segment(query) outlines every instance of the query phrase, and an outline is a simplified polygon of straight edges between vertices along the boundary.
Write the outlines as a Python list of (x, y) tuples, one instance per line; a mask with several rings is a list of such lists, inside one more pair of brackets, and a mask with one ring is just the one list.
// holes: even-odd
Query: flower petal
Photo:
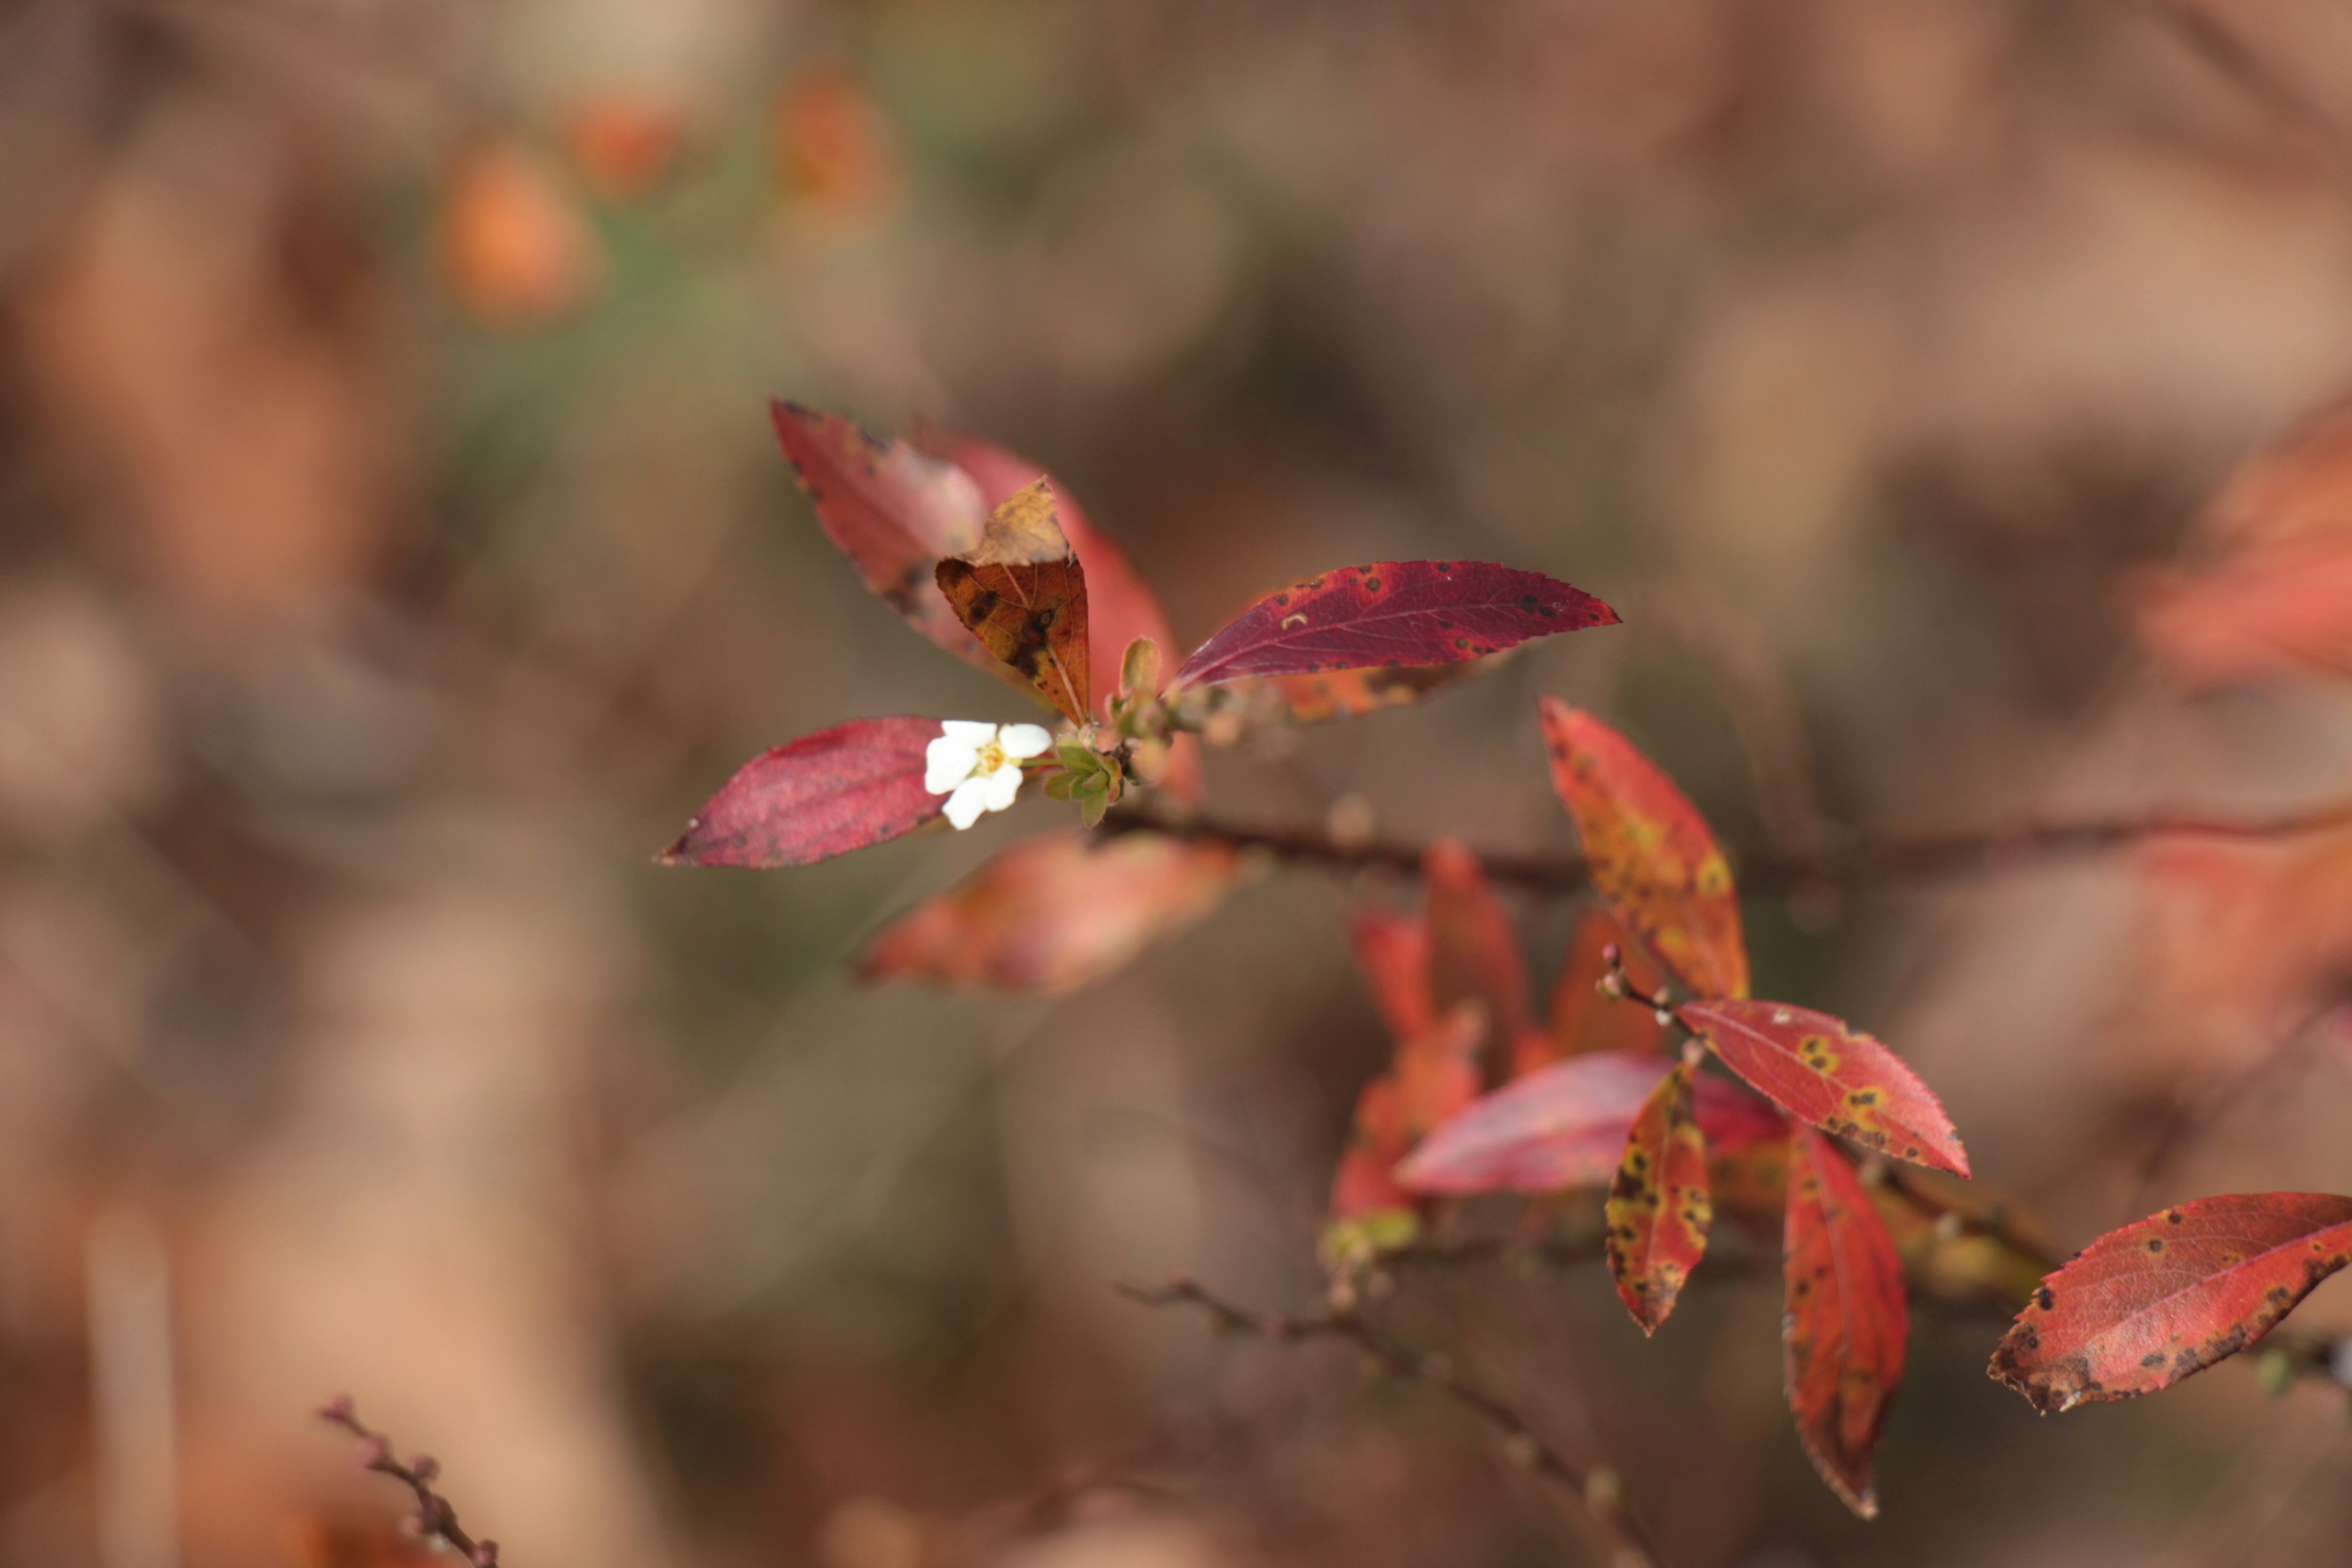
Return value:
[(1052, 745), (1052, 735), (1044, 728), (1035, 724), (1017, 723), (1003, 726), (997, 738), (1005, 755), (1014, 759), (1026, 759), (1043, 754)]
[(949, 797), (944, 808), (945, 814), (957, 830), (968, 829), (989, 809), (988, 801), (989, 781), (984, 778), (971, 778), (956, 786)]
[(975, 747), (951, 737), (942, 737), (929, 742), (926, 751), (925, 789), (931, 794), (947, 794), (972, 774), (978, 761), (978, 752)]
[(943, 738), (962, 742), (971, 748), (976, 749), (995, 738), (998, 727), (990, 721), (941, 721)]
[(1012, 806), (1017, 797), (1023, 780), (1023, 775), (1018, 766), (1007, 765), (998, 769), (982, 781), (986, 790), (987, 810), (1001, 811)]

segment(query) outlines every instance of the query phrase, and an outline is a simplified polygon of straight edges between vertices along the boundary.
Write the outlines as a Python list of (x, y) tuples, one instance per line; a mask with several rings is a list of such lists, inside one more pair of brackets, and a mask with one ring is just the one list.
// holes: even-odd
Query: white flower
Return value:
[(986, 812), (1004, 810), (1013, 804), (1023, 781), (1018, 761), (1042, 755), (1053, 742), (1048, 731), (1035, 724), (996, 725), (985, 722), (944, 721), (940, 736), (929, 743), (926, 755), (925, 788), (933, 795), (948, 795), (944, 813), (958, 830), (969, 828)]

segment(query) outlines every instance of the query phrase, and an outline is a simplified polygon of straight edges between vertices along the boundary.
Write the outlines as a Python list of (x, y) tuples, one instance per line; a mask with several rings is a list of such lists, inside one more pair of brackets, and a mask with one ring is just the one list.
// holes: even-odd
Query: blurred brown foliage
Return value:
[[(1477, 6), (1057, 0), (16, 1), (0, 23), (0, 1564), (352, 1564), (411, 1561), (383, 1492), (306, 1414), (338, 1389), (446, 1466), (446, 1489), (518, 1563), (1118, 1568), (1553, 1562), (1581, 1548), (1466, 1423), (1325, 1349), (1221, 1345), (1110, 1290), (1181, 1267), (1270, 1302), (1314, 1289), (1313, 1235), (1354, 1098), (1389, 1047), (1346, 954), (1350, 889), (1312, 872), (1255, 880), (1183, 939), (1062, 1002), (855, 987), (858, 940), (977, 863), (987, 828), (767, 878), (659, 870), (646, 859), (742, 755), (861, 712), (1012, 718), (996, 684), (922, 647), (829, 552), (770, 443), (764, 397), (973, 431), (1050, 467), (1158, 584), (1186, 642), (1263, 589), (1343, 562), (1427, 554), (1509, 561), (1605, 594), (1628, 628), (1534, 652), (1423, 702), (1211, 764), (1219, 802), (1274, 816), (1371, 800), (1386, 831), (1527, 848), (1573, 842), (1545, 786), (1533, 697), (1549, 690), (1618, 715), (1739, 843), (1781, 826), (1757, 787), (1804, 759), (1820, 807), (1844, 823), (1976, 823), (2069, 809), (2285, 805), (2344, 786), (2352, 711), (2325, 680), (2188, 689), (2134, 644), (2149, 567), (2226, 558), (2189, 521), (2242, 455), (2352, 384), (2352, 23), (2324, 1), (1509, 0)], [(1698, 1288), (1646, 1348), (1601, 1279), (1474, 1268), (1409, 1282), (1399, 1331), (1449, 1342), (1569, 1450), (1615, 1463), (1676, 1564), (2307, 1563), (2347, 1528), (2342, 1425), (2317, 1387), (2270, 1405), (2227, 1367), (2148, 1405), (2046, 1424), (1980, 1375), (1996, 1323), (1923, 1320), (1866, 1527), (1816, 1489), (1781, 1419), (1770, 1283)], [(1749, 910), (1770, 990), (1865, 1018), (1941, 1089), (1986, 1175), (2028, 1194), (2073, 1240), (2116, 1223), (2154, 1121), (2344, 992), (2343, 846), (2197, 872), (2229, 897), (2195, 900), (2130, 857), (1932, 890)], [(2156, 1194), (2352, 1186), (2333, 1046), (2213, 1127)], [(1513, 902), (1547, 989), (1578, 910)]]

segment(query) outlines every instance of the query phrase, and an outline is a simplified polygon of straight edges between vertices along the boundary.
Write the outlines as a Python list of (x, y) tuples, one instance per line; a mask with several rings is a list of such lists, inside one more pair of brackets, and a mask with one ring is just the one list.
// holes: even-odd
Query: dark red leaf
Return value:
[(1866, 1519), (1876, 1514), (1872, 1459), (1891, 1397), (1904, 1373), (1909, 1310), (1899, 1255), (1851, 1163), (1830, 1141), (1810, 1129), (1798, 1128), (1790, 1144), (1784, 1254), (1784, 1386), (1801, 1439), (1825, 1481), (1850, 1508)]
[(1475, 658), (1535, 637), (1618, 622), (1614, 610), (1587, 594), (1542, 574), (1475, 562), (1395, 562), (1340, 569), (1306, 580), (1261, 599), (1221, 629), (1189, 658), (1175, 678), (1177, 687), (1213, 685), (1244, 677), (1310, 674), (1340, 669), (1451, 664)]
[(1604, 1205), (1606, 1257), (1620, 1297), (1647, 1336), (1664, 1322), (1687, 1279), (1704, 1257), (1712, 1219), (1706, 1147), (1693, 1110), (1694, 1065), (1684, 1061), (1662, 1078), (1633, 1119), (1620, 1166)]
[(1237, 875), (1238, 857), (1227, 847), (1140, 833), (1108, 839), (1073, 831), (1025, 839), (991, 859), (951, 889), (925, 902), (877, 936), (861, 959), (860, 976), (869, 980), (919, 980), (960, 987), (1061, 994), (1087, 984), (1120, 968), (1148, 944), (1183, 928), (1213, 908)]
[(758, 756), (737, 772), (660, 857), (665, 864), (771, 868), (805, 865), (907, 834), (941, 816), (946, 799), (923, 788), (927, 747), (942, 733), (940, 720), (894, 717), (855, 721), (798, 740)]
[[(1397, 1180), (1407, 1188), (1430, 1194), (1504, 1192), (1542, 1194), (1606, 1183), (1618, 1167), (1634, 1114), (1673, 1063), (1662, 1056), (1611, 1052), (1575, 1057), (1521, 1078), (1480, 1099), (1433, 1131), (1397, 1172)], [(1724, 1154), (1781, 1135), (1781, 1119), (1750, 1094), (1719, 1079), (1700, 1077), (1694, 1088), (1695, 1112), (1710, 1149)]]
[(2022, 1394), (2044, 1413), (2159, 1391), (2263, 1338), (2311, 1289), (2352, 1259), (2352, 1197), (2318, 1194), (2276, 1193), (2220, 1196), (2179, 1205), (2101, 1237), (2064, 1267), (2050, 1274), (1991, 1357), (1990, 1374)]
[(1685, 1003), (1675, 1013), (1734, 1072), (1791, 1115), (1897, 1158), (1969, 1175), (1967, 1154), (1937, 1098), (1884, 1044), (1825, 1014), (1765, 1000)]
[(850, 421), (775, 399), (770, 407), (777, 436), (828, 536), (856, 567), (866, 585), (935, 644), (992, 673), (1005, 673), (1000, 662), (966, 630), (934, 582), (936, 562), (976, 547), (991, 508), (970, 476), (955, 466), (926, 455), (903, 441), (880, 441)]

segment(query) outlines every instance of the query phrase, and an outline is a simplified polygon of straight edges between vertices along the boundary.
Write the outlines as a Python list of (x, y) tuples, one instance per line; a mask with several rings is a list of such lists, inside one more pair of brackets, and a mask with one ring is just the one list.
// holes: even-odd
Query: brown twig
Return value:
[[(2158, 816), (2019, 824), (2000, 828), (1939, 834), (1859, 836), (1815, 856), (1759, 847), (1737, 855), (1740, 885), (1750, 893), (1785, 892), (1817, 882), (1877, 884), (1900, 883), (2103, 853), (2161, 837), (2200, 837), (2263, 841), (2352, 826), (2352, 801), (2338, 801), (2296, 813), (2255, 818)], [(1140, 832), (1262, 852), (1287, 861), (1348, 870), (1376, 868), (1417, 874), (1426, 846), (1395, 839), (1340, 840), (1310, 823), (1244, 823), (1207, 815), (1179, 816), (1139, 807), (1120, 807), (1106, 817), (1102, 830), (1112, 835)], [(1490, 879), (1539, 892), (1570, 892), (1589, 885), (1589, 866), (1582, 855), (1486, 850), (1478, 857)]]
[(1463, 1375), (1444, 1354), (1414, 1352), (1382, 1335), (1354, 1307), (1328, 1306), (1309, 1314), (1293, 1316), (1245, 1308), (1223, 1300), (1188, 1277), (1179, 1276), (1158, 1287), (1123, 1285), (1122, 1293), (1148, 1306), (1193, 1306), (1207, 1313), (1219, 1332), (1249, 1334), (1279, 1344), (1322, 1338), (1351, 1344), (1387, 1376), (1429, 1387), (1475, 1415), (1498, 1434), (1510, 1459), (1554, 1481), (1573, 1495), (1610, 1547), (1613, 1568), (1654, 1568), (1658, 1556), (1645, 1533), (1626, 1508), (1620, 1474), (1608, 1465), (1580, 1465), (1542, 1438), (1517, 1409)]
[(419, 1537), (447, 1546), (478, 1568), (496, 1568), (499, 1551), (495, 1541), (473, 1539), (460, 1525), (454, 1506), (431, 1487), (439, 1473), (438, 1463), (428, 1455), (415, 1455), (404, 1464), (397, 1457), (390, 1437), (369, 1428), (358, 1419), (352, 1400), (339, 1395), (320, 1409), (319, 1417), (349, 1432), (360, 1441), (360, 1459), (362, 1468), (387, 1475), (407, 1486), (416, 1500), (416, 1510), (410, 1521)]

